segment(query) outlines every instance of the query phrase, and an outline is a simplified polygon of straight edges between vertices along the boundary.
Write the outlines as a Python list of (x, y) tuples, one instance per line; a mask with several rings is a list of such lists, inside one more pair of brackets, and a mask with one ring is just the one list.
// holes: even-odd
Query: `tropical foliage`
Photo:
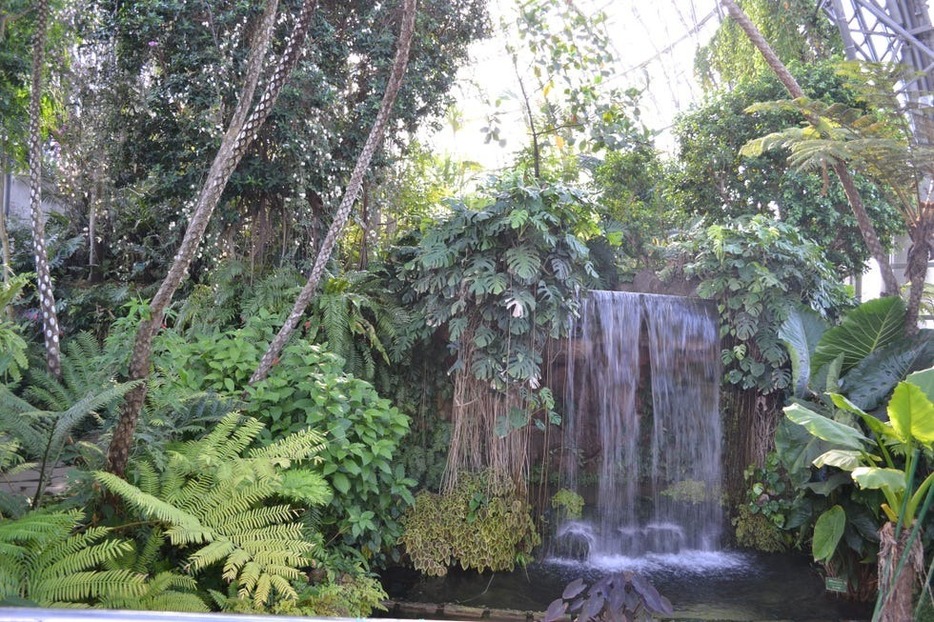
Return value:
[(716, 224), (700, 224), (670, 247), (673, 262), (669, 274), (680, 274), (698, 282), (698, 293), (717, 302), (721, 320), (721, 338), (725, 339), (722, 354), (726, 382), (746, 389), (755, 388), (765, 393), (783, 390), (791, 385), (791, 375), (786, 363), (789, 359), (779, 339), (779, 330), (796, 303), (806, 305), (823, 315), (834, 314), (849, 301), (847, 295), (819, 247), (785, 222), (759, 215)]
[[(25, 233), (0, 213), (0, 479), (35, 471), (36, 486), (24, 492), (0, 490), (0, 600), (2, 604), (366, 617), (387, 598), (375, 572), (397, 562), (437, 576), (455, 567), (504, 572), (532, 560), (547, 516), (577, 521), (587, 511), (582, 495), (548, 485), (560, 448), (563, 346), (588, 287), (616, 288), (657, 271), (716, 303), (721, 319), (724, 423), (738, 496), (737, 540), (767, 551), (809, 546), (828, 573), (847, 578), (851, 591), (871, 591), (870, 560), (880, 558), (881, 610), (905, 596), (892, 561), (931, 542), (931, 370), (934, 345), (901, 300), (886, 298), (855, 307), (839, 278), (861, 274), (868, 254), (839, 184), (825, 175), (825, 164), (845, 163), (861, 172), (855, 181), (884, 244), (907, 228), (913, 235), (911, 278), (917, 284), (930, 230), (916, 190), (931, 154), (911, 143), (889, 88), (899, 72), (829, 64), (842, 45), (827, 21), (804, 0), (742, 2), (798, 77), (808, 97), (786, 102), (735, 26), (725, 20), (695, 61), (708, 98), (674, 124), (674, 159), (642, 120), (643, 86), (613, 72), (613, 42), (607, 17), (559, 0), (522, 0), (502, 23), (515, 82), (490, 105), (482, 134), (491, 145), (525, 135), (511, 162), (483, 181), (490, 165), (438, 154), (412, 137), (446, 120), (458, 134), (466, 114), (449, 105), (470, 44), (490, 31), (483, 0), (420, 0), (408, 69), (381, 148), (362, 178), (362, 193), (333, 255), (320, 252), (351, 172), (381, 103), (396, 48), (401, 2), (281, 0), (264, 4), (221, 0), (53, 1), (46, 15), (24, 0), (10, 0), (0, 14), (0, 174), (23, 169), (32, 38), (41, 17), (50, 21), (41, 116), (43, 193), (56, 198), (48, 224), (48, 253), (64, 350), (60, 377), (41, 364), (42, 321)], [(621, 574), (588, 585), (575, 580), (545, 616), (608, 619), (671, 613), (670, 603), (639, 575)], [(324, 275), (293, 336), (262, 381), (249, 381), (320, 253)], [(241, 89), (255, 76), (259, 90), (282, 83), (276, 66), (303, 14), (310, 15), (310, 33), (277, 99)], [(206, 178), (217, 205), (206, 221), (193, 216), (194, 197)], [(697, 482), (684, 479), (660, 493), (672, 500), (693, 501)], [(127, 439), (125, 472), (104, 450), (114, 437)], [(178, 242), (194, 220), (206, 228), (182, 254)], [(117, 418), (143, 405), (131, 432)], [(153, 297), (164, 276), (180, 295)], [(245, 116), (275, 99), (268, 121)], [(521, 107), (521, 123), (504, 112), (509, 99)], [(166, 277), (176, 255), (191, 261)], [(222, 175), (208, 170), (219, 149)]]

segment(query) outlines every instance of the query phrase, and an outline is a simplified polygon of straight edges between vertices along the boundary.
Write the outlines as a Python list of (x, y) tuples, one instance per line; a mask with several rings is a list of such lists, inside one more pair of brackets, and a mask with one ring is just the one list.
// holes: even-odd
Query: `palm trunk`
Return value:
[(906, 273), (910, 286), (905, 323), (905, 332), (910, 338), (919, 332), (919, 312), (926, 282), (927, 269), (931, 251), (931, 235), (934, 230), (934, 203), (926, 202), (921, 202), (918, 221), (909, 229), (911, 244), (908, 250)]
[(281, 329), (269, 345), (260, 362), (249, 381), (250, 386), (266, 378), (313, 297), (337, 240), (348, 220), (352, 209), (362, 189), (363, 179), (373, 155), (380, 143), (406, 68), (415, 26), (416, 0), (405, 0), (398, 45), (391, 75), (373, 126), (356, 163), (341, 203), (318, 253), (309, 278), (297, 298), (290, 313)]
[[(898, 295), (899, 291), (898, 283), (889, 261), (862, 201), (852, 177), (844, 164), (838, 163), (832, 167), (842, 184), (864, 240), (871, 255), (878, 263), (883, 283), (883, 295)], [(802, 89), (749, 18), (733, 0), (721, 0), (728, 12), (763, 56), (770, 67), (792, 97), (797, 98), (805, 96)], [(815, 128), (819, 126), (818, 119), (808, 119)]]
[[(883, 597), (882, 605), (875, 620), (879, 622), (905, 622), (913, 619), (913, 602), (914, 592), (923, 569), (924, 553), (920, 536), (913, 539), (910, 551), (905, 551), (911, 532), (911, 526), (903, 526), (897, 541), (895, 535), (895, 523), (887, 522), (880, 530), (880, 546), (878, 555), (879, 589)], [(894, 576), (902, 558), (907, 553), (907, 557), (898, 576)]]
[(44, 233), (44, 218), (41, 205), (41, 174), (42, 160), (40, 124), (41, 108), (42, 75), (49, 8), (47, 0), (37, 0), (35, 5), (36, 17), (36, 30), (33, 51), (32, 82), (29, 109), (29, 159), (31, 219), (34, 257), (36, 266), (37, 282), (48, 370), (55, 377), (61, 377), (60, 332), (55, 305), (55, 299), (52, 286)]
[[(129, 376), (132, 381), (149, 377), (153, 338), (162, 325), (167, 306), (185, 277), (200, 244), (214, 210), (232, 173), (252, 143), (269, 114), (301, 53), (316, 5), (316, 0), (306, 0), (281, 57), (259, 100), (253, 108), (253, 96), (261, 74), (276, 22), (278, 4), (277, 0), (269, 0), (261, 20), (261, 26), (252, 45), (244, 85), (235, 111), (197, 199), (196, 206), (179, 249), (165, 278), (150, 305), (150, 319), (140, 323), (131, 357)], [(145, 381), (127, 395), (108, 453), (108, 470), (121, 476), (125, 473), (136, 425), (145, 399), (147, 388)]]

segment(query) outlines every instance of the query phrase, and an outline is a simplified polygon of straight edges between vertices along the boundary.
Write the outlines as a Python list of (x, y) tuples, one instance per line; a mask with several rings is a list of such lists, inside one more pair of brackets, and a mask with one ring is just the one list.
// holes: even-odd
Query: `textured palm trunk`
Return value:
[[(914, 592), (923, 569), (924, 556), (921, 538), (916, 536), (909, 551), (907, 545), (912, 526), (904, 526), (897, 540), (895, 536), (895, 523), (887, 522), (880, 530), (880, 545), (878, 559), (879, 590), (884, 596), (878, 616), (873, 618), (881, 622), (905, 622), (913, 619), (913, 602)], [(894, 576), (900, 564), (902, 568), (898, 576)], [(907, 556), (904, 563), (900, 563), (907, 552)]]
[[(836, 164), (832, 167), (843, 187), (868, 250), (879, 266), (883, 284), (883, 295), (898, 295), (899, 291), (898, 283), (888, 259), (888, 255), (884, 250), (850, 173), (844, 164)], [(792, 97), (799, 98), (805, 95), (802, 89), (749, 18), (733, 0), (720, 0), (728, 12), (763, 56), (770, 67)], [(817, 119), (808, 119), (812, 124), (818, 126)]]
[(249, 380), (250, 385), (265, 379), (274, 365), (315, 293), (333, 249), (349, 218), (352, 209), (361, 192), (364, 175), (374, 154), (380, 143), (407, 66), (410, 48), (415, 26), (416, 0), (405, 0), (398, 44), (391, 75), (373, 126), (356, 163), (341, 203), (318, 253), (308, 280), (298, 296), (286, 321), (265, 352), (257, 368)]
[(47, 364), (50, 373), (57, 377), (61, 377), (60, 334), (45, 242), (44, 221), (41, 205), (41, 174), (42, 160), (40, 124), (41, 108), (42, 74), (49, 8), (47, 0), (37, 0), (35, 5), (36, 17), (36, 30), (33, 51), (32, 82), (29, 109), (29, 162), (31, 218), (34, 258), (36, 267), (38, 290)]
[[(132, 380), (149, 378), (153, 338), (162, 325), (166, 308), (185, 277), (200, 244), (214, 210), (232, 173), (258, 134), (301, 54), (316, 5), (316, 0), (306, 0), (283, 52), (258, 102), (253, 106), (253, 96), (263, 69), (276, 21), (278, 0), (269, 0), (261, 19), (261, 26), (252, 44), (245, 80), (238, 103), (197, 200), (195, 208), (179, 249), (165, 278), (150, 305), (150, 319), (140, 323), (131, 357), (129, 376)], [(145, 381), (127, 395), (108, 453), (108, 470), (122, 476), (125, 472), (139, 415), (144, 403), (147, 389)]]
[(905, 332), (910, 337), (916, 335), (919, 330), (919, 312), (924, 291), (929, 260), (931, 252), (931, 236), (934, 231), (934, 203), (921, 200), (918, 221), (909, 230), (912, 245), (908, 248), (906, 275), (910, 284), (909, 297), (905, 321)]

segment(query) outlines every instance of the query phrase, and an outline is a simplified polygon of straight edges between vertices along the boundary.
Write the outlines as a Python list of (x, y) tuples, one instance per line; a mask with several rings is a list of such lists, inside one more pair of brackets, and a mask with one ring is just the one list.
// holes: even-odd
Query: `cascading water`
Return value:
[(610, 556), (636, 557), (685, 551), (717, 551), (723, 519), (719, 501), (720, 491), (721, 433), (719, 411), (720, 367), (718, 325), (709, 307), (701, 301), (680, 297), (618, 292), (594, 291), (582, 302), (581, 315), (568, 348), (565, 398), (567, 450), (563, 467), (566, 483), (571, 489), (593, 490), (592, 509), (586, 520), (568, 522), (558, 528), (558, 554), (593, 560)]

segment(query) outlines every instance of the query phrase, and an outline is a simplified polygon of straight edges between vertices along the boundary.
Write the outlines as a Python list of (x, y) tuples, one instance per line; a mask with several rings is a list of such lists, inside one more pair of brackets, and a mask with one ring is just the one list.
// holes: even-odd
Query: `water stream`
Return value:
[(719, 328), (709, 306), (700, 301), (680, 297), (594, 290), (582, 303), (581, 315), (568, 346), (565, 405), (567, 451), (563, 467), (564, 486), (591, 498), (592, 509), (583, 520), (568, 521), (558, 527), (553, 557), (612, 564), (613, 558), (632, 558), (696, 551), (713, 552), (719, 550), (723, 519), (720, 501), (721, 432), (719, 410)]

